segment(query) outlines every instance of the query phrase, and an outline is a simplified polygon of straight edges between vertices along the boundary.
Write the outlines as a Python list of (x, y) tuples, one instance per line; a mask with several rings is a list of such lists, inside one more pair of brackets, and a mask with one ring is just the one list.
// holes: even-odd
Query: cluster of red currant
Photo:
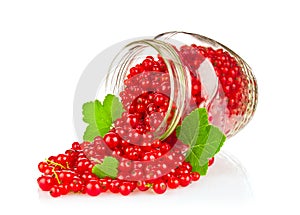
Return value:
[[(183, 162), (175, 169), (163, 176), (155, 179), (134, 181), (124, 180), (119, 174), (118, 178), (114, 179), (107, 177), (103, 178), (99, 178), (91, 172), (94, 165), (94, 162), (89, 159), (84, 152), (83, 148), (88, 149), (87, 146), (91, 144), (85, 142), (81, 144), (74, 142), (71, 149), (67, 150), (64, 154), (60, 154), (56, 156), (51, 156), (45, 161), (39, 163), (38, 168), (43, 175), (38, 178), (37, 181), (40, 188), (44, 191), (50, 191), (51, 196), (56, 197), (67, 194), (71, 192), (76, 193), (86, 193), (92, 196), (96, 196), (108, 190), (113, 193), (119, 193), (123, 195), (128, 195), (135, 190), (145, 191), (152, 188), (155, 193), (161, 194), (165, 192), (167, 187), (174, 189), (180, 186), (186, 187), (193, 181), (199, 180), (200, 176), (198, 172), (192, 172), (192, 166), (187, 162)], [(131, 163), (120, 162), (119, 169), (120, 172), (130, 169)], [(103, 148), (96, 147), (95, 150), (103, 151)], [(101, 138), (97, 137), (94, 142), (98, 142)], [(209, 165), (213, 164), (213, 159), (210, 159)], [(133, 169), (131, 172), (135, 172)]]
[(248, 81), (245, 74), (243, 73), (241, 68), (235, 58), (233, 57), (227, 52), (221, 49), (215, 50), (210, 47), (206, 48), (206, 47), (191, 45), (199, 51), (199, 58), (203, 57), (208, 59), (212, 64), (220, 83), (219, 95), (227, 102), (227, 108), (229, 111), (229, 116), (234, 115), (243, 115), (246, 111), (248, 100)]

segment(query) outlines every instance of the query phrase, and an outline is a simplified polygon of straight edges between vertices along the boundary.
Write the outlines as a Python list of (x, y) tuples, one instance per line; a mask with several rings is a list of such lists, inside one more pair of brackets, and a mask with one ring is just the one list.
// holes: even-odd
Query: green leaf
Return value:
[(176, 133), (179, 140), (186, 144), (190, 146), (188, 153), (187, 151), (186, 161), (190, 162), (193, 168), (193, 171), (199, 172), (201, 176), (202, 175), (206, 175), (208, 167), (208, 160), (221, 150), (220, 149), (225, 141), (226, 137), (218, 128), (208, 123), (208, 116), (207, 112), (205, 108), (198, 108), (185, 117), (183, 121), (181, 126), (176, 129)]
[(92, 169), (92, 173), (96, 175), (99, 178), (103, 178), (107, 176), (111, 178), (116, 178), (118, 173), (118, 167), (119, 163), (117, 159), (113, 157), (107, 156), (109, 157), (105, 157), (102, 163), (94, 165), (94, 166)]
[(121, 116), (124, 111), (122, 104), (115, 95), (108, 94), (105, 98), (102, 104), (97, 100), (90, 102), (84, 103), (82, 110), (83, 117), (83, 121), (88, 124), (88, 125), (84, 133), (83, 139), (86, 141), (92, 141), (97, 136), (103, 137), (107, 133), (108, 133), (111, 128), (112, 124), (115, 120)]
[(92, 142), (96, 136), (99, 136), (99, 132), (97, 127), (93, 125), (88, 125), (85, 131), (83, 136), (83, 140)]
[(103, 101), (103, 106), (106, 112), (111, 115), (111, 120), (114, 121), (122, 116), (122, 114), (124, 111), (122, 103), (121, 103), (117, 97), (111, 94), (108, 94), (105, 98), (104, 103)]
[(82, 109), (83, 117), (83, 121), (87, 123), (92, 124), (92, 123), (96, 125), (96, 121), (95, 119), (99, 117), (99, 111), (102, 105), (101, 104), (98, 100), (93, 101), (95, 102), (88, 102), (83, 105)]

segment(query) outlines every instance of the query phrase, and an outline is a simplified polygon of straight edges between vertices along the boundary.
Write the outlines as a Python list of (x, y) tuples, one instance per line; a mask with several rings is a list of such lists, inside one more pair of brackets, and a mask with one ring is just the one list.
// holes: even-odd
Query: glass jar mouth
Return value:
[[(111, 93), (118, 95), (124, 88), (123, 84), (131, 67), (147, 56), (160, 56), (166, 65), (170, 86), (169, 100), (169, 104), (162, 123), (157, 127), (155, 133), (160, 140), (166, 139), (176, 128), (184, 112), (185, 105), (191, 98), (191, 92), (187, 89), (191, 89), (191, 78), (188, 70), (184, 67), (176, 50), (171, 44), (163, 41), (150, 39), (144, 39), (129, 43), (124, 47), (114, 59), (110, 67), (105, 83), (105, 89)], [(176, 107), (174, 111), (173, 107), (174, 103)], [(159, 76), (158, 72), (154, 72)]]

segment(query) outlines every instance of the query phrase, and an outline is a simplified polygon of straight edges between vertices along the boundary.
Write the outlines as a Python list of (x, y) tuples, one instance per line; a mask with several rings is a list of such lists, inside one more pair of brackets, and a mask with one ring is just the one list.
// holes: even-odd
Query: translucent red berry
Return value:
[(101, 192), (101, 188), (100, 183), (96, 180), (90, 180), (86, 185), (86, 186), (85, 190), (88, 195), (92, 196), (96, 196), (100, 194)]

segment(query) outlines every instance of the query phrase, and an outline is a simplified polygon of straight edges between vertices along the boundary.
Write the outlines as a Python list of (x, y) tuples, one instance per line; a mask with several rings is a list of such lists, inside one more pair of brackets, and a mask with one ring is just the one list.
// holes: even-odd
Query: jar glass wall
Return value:
[[(235, 53), (225, 46), (209, 38), (195, 34), (180, 32), (171, 32), (158, 35), (152, 39), (148, 39), (135, 41), (129, 44), (121, 50), (112, 63), (106, 83), (106, 87), (107, 91), (120, 96), (129, 113), (133, 103), (141, 101), (150, 94), (154, 96), (161, 94), (168, 103), (164, 108), (166, 110), (159, 110), (158, 104), (154, 109), (152, 103), (148, 106), (139, 105), (141, 108), (140, 112), (144, 111), (148, 112), (146, 119), (149, 115), (150, 128), (145, 130), (156, 138), (164, 139), (171, 135), (184, 116), (197, 107), (204, 107), (208, 110), (211, 123), (217, 126), (224, 132), (227, 137), (231, 137), (235, 134), (248, 123), (254, 113), (257, 101), (257, 87), (255, 79), (251, 72), (250, 68), (244, 60)], [(142, 116), (142, 122), (146, 117)], [(154, 125), (151, 121), (156, 121)], [(152, 112), (147, 109), (155, 110)], [(157, 123), (157, 118), (160, 118)]]
[[(184, 52), (184, 49), (190, 49), (186, 55), (181, 55), (181, 59), (186, 65), (190, 65), (190, 70), (200, 76), (200, 79), (206, 76), (202, 73), (201, 68), (202, 64), (193, 59), (199, 59), (204, 58), (210, 62), (214, 69), (214, 73), (218, 76), (218, 86), (213, 96), (212, 100), (205, 104), (205, 106), (208, 110), (210, 115), (210, 122), (218, 127), (229, 137), (233, 136), (245, 126), (252, 117), (255, 111), (257, 103), (257, 85), (256, 80), (252, 72), (250, 67), (240, 56), (224, 45), (212, 39), (197, 34), (182, 32), (169, 32), (158, 35), (154, 39), (164, 41), (168, 43), (175, 43), (172, 41), (180, 41), (188, 46), (180, 47), (176, 46), (180, 53)], [(201, 82), (205, 88), (210, 90), (210, 86), (216, 86), (209, 80), (213, 79), (212, 74)], [(206, 69), (206, 74), (211, 72)], [(213, 93), (211, 89), (210, 93), (211, 97)]]

